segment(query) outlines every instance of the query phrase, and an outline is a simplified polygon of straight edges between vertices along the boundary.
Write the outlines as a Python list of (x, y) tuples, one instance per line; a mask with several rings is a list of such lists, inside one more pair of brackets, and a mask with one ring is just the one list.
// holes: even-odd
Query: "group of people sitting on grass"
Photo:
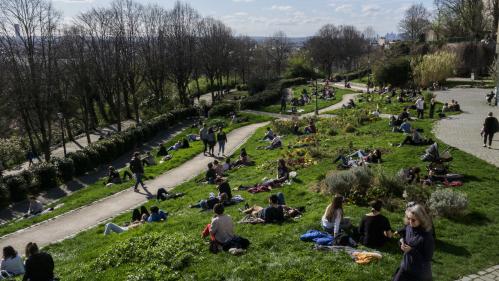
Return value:
[(282, 142), (281, 137), (274, 133), (270, 127), (267, 127), (266, 133), (262, 139), (262, 141), (269, 141), (270, 143), (269, 145), (261, 146), (257, 147), (257, 149), (262, 149), (271, 150), (279, 148), (283, 147), (282, 146)]
[(321, 224), (324, 230), (333, 235), (334, 245), (345, 245), (356, 246), (357, 242), (367, 247), (377, 249), (382, 247), (391, 239), (395, 237), (400, 239), (399, 246), (403, 253), (403, 258), (399, 268), (396, 271), (392, 280), (397, 281), (418, 280), (423, 281), (432, 280), (431, 262), (435, 246), (435, 234), (430, 216), (424, 206), (410, 202), (405, 212), (404, 227), (394, 232), (389, 221), (381, 212), (383, 204), (380, 200), (375, 200), (370, 203), (370, 212), (362, 217), (358, 228), (354, 228), (349, 219), (344, 216), (343, 204), (344, 198), (341, 196), (335, 196), (332, 201), (327, 207), (321, 220)]
[(166, 221), (167, 217), (168, 217), (168, 213), (161, 210), (156, 206), (151, 206), (149, 212), (145, 206), (141, 206), (140, 208), (135, 208), (132, 212), (131, 222), (126, 223), (122, 226), (112, 223), (106, 223), (104, 230), (104, 235), (108, 235), (112, 233), (121, 233), (140, 226), (145, 223), (160, 222)]
[(2, 259), (0, 262), (0, 280), (11, 280), (17, 276), (23, 276), (22, 281), (54, 281), (59, 279), (54, 278), (54, 263), (51, 255), (45, 252), (40, 252), (37, 243), (30, 242), (26, 245), (25, 252), (25, 258), (24, 262), (15, 249), (11, 246), (7, 246), (3, 248), (3, 254)]
[(306, 125), (302, 133), (299, 124), (299, 122), (294, 122), (292, 130), (292, 133), (295, 135), (301, 135), (305, 134), (306, 135), (310, 134), (314, 134), (318, 133), (317, 128), (313, 119), (310, 119), (307, 126)]
[(339, 160), (338, 168), (343, 169), (349, 169), (353, 167), (365, 166), (371, 164), (377, 163), (381, 163), (382, 159), (382, 154), (380, 149), (374, 149), (367, 152), (363, 150), (359, 150), (349, 155), (344, 155), (340, 154), (332, 163), (337, 163)]
[(227, 142), (227, 136), (222, 127), (218, 128), (212, 127), (208, 127), (207, 124), (203, 124), (199, 132), (200, 139), (203, 142), (204, 148), (203, 152), (205, 156), (208, 153), (209, 156), (215, 156), (214, 149), (218, 142), (218, 156), (222, 155), (223, 157), (225, 154), (225, 145)]
[(452, 99), (451, 102), (445, 103), (444, 104), (442, 108), (442, 112), (460, 112), (461, 110), (460, 103), (459, 105), (458, 101)]

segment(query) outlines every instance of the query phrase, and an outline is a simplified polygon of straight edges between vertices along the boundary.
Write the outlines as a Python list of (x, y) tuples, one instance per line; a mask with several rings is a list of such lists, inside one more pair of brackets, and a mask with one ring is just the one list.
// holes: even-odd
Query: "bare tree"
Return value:
[(242, 81), (242, 83), (246, 83), (247, 78), (251, 70), (251, 66), (254, 59), (254, 54), (256, 43), (254, 40), (247, 36), (243, 36), (235, 38), (234, 43), (234, 64), (237, 71)]
[(405, 15), (399, 24), (399, 29), (403, 34), (405, 38), (409, 40), (414, 41), (419, 40), (420, 36), (424, 34), (430, 25), (430, 12), (426, 9), (422, 3), (418, 4), (413, 4), (410, 8), (406, 10)]
[(291, 44), (285, 33), (280, 31), (274, 34), (274, 35), (266, 40), (264, 44), (267, 55), (272, 65), (276, 75), (280, 77), (285, 66), (286, 60), (291, 52)]
[(484, 2), (483, 0), (435, 0), (435, 3), (438, 8), (438, 11), (441, 23), (444, 27), (444, 32), (447, 37), (463, 37), (469, 39), (482, 39), (485, 35), (487, 24), (487, 20)]
[[(12, 103), (28, 135), (32, 149), (36, 147), (35, 143), (41, 148), (46, 160), (50, 160), (50, 148), (52, 141), (52, 125), (57, 107), (53, 105), (53, 101), (57, 99), (59, 94), (56, 76), (57, 64), (57, 29), (60, 16), (53, 8), (50, 3), (43, 0), (2, 0), (0, 4), (0, 43), (3, 47), (4, 55), (8, 58), (10, 81), (15, 81), (11, 88)], [(14, 32), (15, 26), (19, 27), (18, 32)]]
[(198, 33), (198, 24), (200, 17), (198, 13), (189, 5), (176, 2), (175, 6), (169, 14), (168, 24), (166, 26), (166, 51), (170, 65), (170, 73), (169, 77), (176, 86), (181, 104), (187, 107), (191, 103), (187, 94), (188, 86), (195, 66), (194, 62), (195, 58)]
[(338, 28), (331, 24), (329, 24), (324, 26), (319, 30), (317, 34), (308, 40), (305, 45), (314, 64), (320, 67), (323, 72), (327, 74), (327, 77), (331, 77), (333, 69), (334, 63), (338, 60), (339, 56), (339, 40), (340, 32)]

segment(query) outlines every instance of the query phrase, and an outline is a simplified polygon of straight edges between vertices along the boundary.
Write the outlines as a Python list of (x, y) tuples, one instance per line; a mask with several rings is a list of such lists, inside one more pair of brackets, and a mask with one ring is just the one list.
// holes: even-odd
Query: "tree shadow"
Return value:
[(451, 244), (442, 240), (437, 239), (435, 245), (437, 250), (447, 253), (457, 256), (471, 257), (471, 253), (464, 247)]
[(463, 177), (464, 182), (473, 181), (478, 182), (482, 182), (483, 180), (483, 178), (480, 178), (473, 175), (464, 175), (464, 179)]
[(480, 226), (484, 225), (489, 224), (492, 222), (484, 213), (483, 213), (475, 211), (472, 212), (467, 214), (459, 217), (451, 218), (452, 221), (461, 224), (475, 226)]

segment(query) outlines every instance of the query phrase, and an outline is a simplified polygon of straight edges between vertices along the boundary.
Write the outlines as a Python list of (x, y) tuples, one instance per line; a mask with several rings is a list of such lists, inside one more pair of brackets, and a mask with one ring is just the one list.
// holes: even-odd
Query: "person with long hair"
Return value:
[(343, 204), (343, 196), (334, 196), (332, 202), (332, 203), (328, 205), (322, 218), (321, 223), (322, 227), (326, 232), (331, 233), (335, 236), (339, 235), (344, 214), (342, 206)]
[(405, 213), (405, 227), (397, 232), (401, 237), (400, 242), (400, 248), (404, 254), (400, 265), (391, 281), (432, 281), (432, 275), (431, 261), (434, 253), (435, 243), (432, 233), (432, 221), (430, 216), (422, 205), (417, 204), (408, 208)]
[(23, 274), (25, 273), (24, 265), (22, 260), (18, 254), (12, 246), (7, 246), (3, 248), (3, 257), (0, 263), (0, 280)]
[(26, 245), (25, 254), (26, 259), (25, 264), (25, 273), (23, 277), (23, 281), (50, 281), (54, 279), (54, 263), (51, 255), (47, 253), (39, 251), (37, 244), (33, 242), (30, 242)]

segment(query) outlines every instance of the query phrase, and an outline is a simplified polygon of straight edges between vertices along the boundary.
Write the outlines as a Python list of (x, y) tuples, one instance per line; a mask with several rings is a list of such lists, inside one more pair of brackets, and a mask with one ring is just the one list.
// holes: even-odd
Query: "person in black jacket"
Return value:
[(143, 164), (140, 158), (140, 154), (137, 152), (135, 152), (133, 157), (130, 162), (130, 169), (135, 176), (136, 182), (134, 186), (134, 191), (138, 191), (138, 185), (141, 184), (142, 188), (145, 188), (145, 184), (143, 182), (142, 178), (144, 174), (144, 169)]
[(359, 232), (361, 236), (360, 242), (364, 245), (371, 248), (378, 248), (383, 246), (388, 239), (392, 237), (392, 232), (390, 224), (388, 219), (380, 213), (382, 207), (382, 203), (380, 200), (376, 200), (370, 203), (371, 208), (371, 212), (365, 215), (362, 219), (359, 228)]
[(487, 139), (488, 141), (488, 148), (491, 148), (492, 141), (495, 133), (499, 130), (499, 123), (497, 119), (498, 118), (493, 117), (493, 113), (489, 112), (488, 116), (485, 120), (483, 126), (483, 132), (484, 142), (483, 147), (487, 147)]
[(402, 261), (393, 278), (392, 281), (432, 281), (432, 275), (431, 261), (434, 253), (435, 243), (432, 233), (432, 222), (430, 217), (423, 206), (418, 204), (408, 208), (405, 214), (405, 219), (406, 227), (396, 232), (401, 236), (400, 243), (400, 249), (404, 252)]
[(25, 273), (23, 277), (23, 281), (53, 281), (54, 277), (54, 263), (52, 258), (50, 254), (44, 252), (40, 252), (36, 243), (29, 242), (26, 247), (25, 257), (27, 258), (25, 264)]

